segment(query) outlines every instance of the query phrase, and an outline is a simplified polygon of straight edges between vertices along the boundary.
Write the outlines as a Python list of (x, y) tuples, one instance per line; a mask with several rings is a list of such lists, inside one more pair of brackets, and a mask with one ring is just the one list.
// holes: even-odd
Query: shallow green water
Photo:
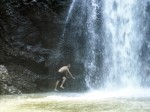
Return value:
[(97, 95), (91, 94), (87, 94), (89, 95), (84, 94), (70, 93), (47, 93), (43, 94), (37, 94), (9, 96), (0, 96), (0, 112), (150, 112), (150, 98), (146, 97), (100, 97), (94, 97)]

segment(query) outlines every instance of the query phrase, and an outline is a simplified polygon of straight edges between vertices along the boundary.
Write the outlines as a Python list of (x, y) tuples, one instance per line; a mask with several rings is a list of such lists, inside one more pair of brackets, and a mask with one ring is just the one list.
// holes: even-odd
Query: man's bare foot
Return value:
[(60, 90), (54, 89), (54, 91), (58, 91)]
[(63, 85), (62, 87), (61, 85), (60, 88), (64, 89)]

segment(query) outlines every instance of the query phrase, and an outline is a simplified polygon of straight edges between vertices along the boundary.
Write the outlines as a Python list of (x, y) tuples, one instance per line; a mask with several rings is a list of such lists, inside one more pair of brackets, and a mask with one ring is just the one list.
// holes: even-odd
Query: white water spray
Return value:
[[(73, 0), (72, 2), (66, 18), (66, 24), (71, 23), (68, 29), (75, 29), (75, 31), (72, 31), (71, 35), (66, 36), (75, 39), (76, 37), (85, 36), (86, 40), (86, 45), (84, 45), (85, 48), (83, 60), (79, 58), (78, 52), (74, 52), (75, 57), (79, 60), (84, 63), (85, 73), (84, 71), (86, 85), (91, 89), (99, 88), (103, 87), (114, 88), (140, 87), (141, 83), (143, 70), (142, 66), (141, 55), (141, 50), (144, 40), (145, 31), (143, 30), (146, 29), (141, 27), (144, 25), (145, 9), (148, 0), (144, 1), (136, 0), (128, 0), (124, 1), (120, 0), (85, 0), (81, 1), (77, 0)], [(79, 51), (78, 45), (74, 43), (72, 46)], [(63, 36), (66, 29), (64, 28)], [(72, 10), (77, 7), (79, 9)]]
[(98, 5), (98, 1), (96, 0), (89, 0), (91, 1), (86, 2), (90, 4), (87, 5), (88, 16), (87, 17), (87, 30), (88, 34), (87, 41), (88, 39), (87, 46), (87, 51), (85, 65), (86, 83), (89, 88), (91, 88), (96, 85), (94, 84), (97, 82), (94, 78), (95, 81), (92, 81), (94, 76), (98, 81), (98, 77), (96, 75), (97, 70), (96, 61), (96, 50), (97, 46), (96, 45), (97, 41), (99, 38), (99, 36), (97, 32), (96, 31), (96, 27), (97, 23), (96, 25), (97, 15), (97, 11), (99, 7)]
[(72, 0), (72, 2), (69, 9), (66, 20), (65, 21), (66, 25), (67, 24), (70, 17), (75, 4), (76, 0)]
[[(145, 39), (144, 40), (145, 31), (146, 27), (142, 28), (144, 24), (145, 10), (145, 6), (146, 8), (147, 1), (132, 0), (121, 1), (123, 0), (104, 0), (100, 2), (97, 0), (93, 0), (86, 2), (91, 5), (87, 5), (88, 12), (87, 19), (87, 29), (88, 34), (87, 49), (88, 49), (86, 53), (85, 65), (86, 71), (85, 69), (86, 80), (87, 86), (90, 88), (97, 88), (98, 85), (102, 83), (100, 79), (101, 79), (102, 75), (103, 77), (105, 87), (110, 88), (126, 88), (139, 87), (141, 86), (142, 74), (140, 73), (143, 73), (142, 62), (140, 58), (141, 54), (141, 48)], [(99, 44), (101, 44), (97, 42), (102, 38), (103, 38), (103, 44), (105, 48), (103, 52), (103, 64), (100, 64), (103, 66), (102, 71), (102, 73), (99, 72), (100, 66), (97, 66), (98, 61), (97, 56), (101, 53), (96, 50), (98, 49), (102, 49)], [(101, 29), (97, 30), (97, 22), (101, 22), (98, 19), (98, 12), (101, 4), (103, 4), (101, 17), (102, 16), (103, 20)], [(103, 31), (102, 35), (98, 32)]]
[(72, 0), (72, 2), (69, 8), (66, 19), (65, 20), (65, 24), (62, 34), (62, 38), (64, 38), (64, 35), (66, 31), (66, 26), (68, 23), (70, 16), (71, 18), (72, 13), (76, 0)]
[(108, 77), (106, 85), (109, 87), (119, 87), (117, 86), (123, 87), (134, 86), (139, 86), (140, 84), (140, 69), (141, 65), (139, 57), (140, 56), (140, 52), (143, 40), (143, 38), (140, 31), (138, 27), (140, 24), (136, 17), (137, 9), (137, 3), (139, 3), (135, 0), (128, 0), (124, 1), (120, 0), (105, 0), (104, 3), (104, 11), (103, 15), (105, 28), (105, 58), (105, 63), (104, 65), (108, 67)]
[(54, 58), (58, 60), (58, 59), (63, 57), (62, 52), (61, 54), (61, 50), (60, 50), (64, 43), (64, 41), (66, 30), (66, 25), (67, 25), (70, 18), (72, 14), (72, 13), (76, 0), (72, 0), (71, 4), (67, 13), (66, 20), (65, 18), (64, 26), (60, 40), (60, 41), (57, 46), (56, 50), (53, 51), (56, 53), (52, 53), (54, 54), (50, 57), (49, 58), (50, 60), (54, 60)]

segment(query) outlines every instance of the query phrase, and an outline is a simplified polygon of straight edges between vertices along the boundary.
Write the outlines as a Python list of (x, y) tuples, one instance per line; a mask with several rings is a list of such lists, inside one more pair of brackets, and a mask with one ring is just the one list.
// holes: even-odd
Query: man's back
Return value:
[(57, 71), (61, 73), (68, 71), (68, 66), (64, 66), (62, 67)]

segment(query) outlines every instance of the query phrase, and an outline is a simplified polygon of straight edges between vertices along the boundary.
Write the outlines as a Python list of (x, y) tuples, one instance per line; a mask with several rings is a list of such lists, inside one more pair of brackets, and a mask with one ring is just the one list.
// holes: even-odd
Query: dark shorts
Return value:
[(56, 80), (62, 80), (63, 77), (66, 77), (65, 73), (63, 73), (57, 72), (56, 76)]

